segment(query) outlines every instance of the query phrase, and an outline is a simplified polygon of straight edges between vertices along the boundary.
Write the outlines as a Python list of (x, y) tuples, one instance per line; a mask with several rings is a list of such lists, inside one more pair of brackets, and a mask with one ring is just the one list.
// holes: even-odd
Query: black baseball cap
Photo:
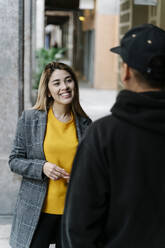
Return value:
[[(127, 63), (130, 67), (139, 71), (140, 72), (145, 73), (152, 76), (152, 72), (155, 69), (150, 66), (150, 64), (151, 60), (155, 57), (159, 56), (163, 56), (165, 59), (165, 31), (154, 25), (150, 24), (145, 24), (138, 26), (131, 29), (125, 34), (121, 41), (120, 46), (115, 47), (110, 49), (113, 53), (116, 53), (120, 55), (125, 63)], [(159, 69), (158, 73), (162, 73), (163, 78), (165, 78), (165, 68), (159, 68)]]

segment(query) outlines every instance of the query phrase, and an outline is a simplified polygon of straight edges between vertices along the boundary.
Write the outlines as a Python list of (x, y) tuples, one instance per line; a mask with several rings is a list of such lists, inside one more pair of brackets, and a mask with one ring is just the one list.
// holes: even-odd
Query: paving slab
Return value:
[(110, 114), (110, 110), (114, 103), (117, 95), (117, 91), (113, 90), (104, 90), (89, 88), (81, 88), (80, 86), (80, 102), (82, 106), (85, 111), (93, 121), (94, 121), (102, 117)]
[(9, 243), (9, 237), (11, 229), (12, 216), (0, 216), (0, 248), (10, 248)]

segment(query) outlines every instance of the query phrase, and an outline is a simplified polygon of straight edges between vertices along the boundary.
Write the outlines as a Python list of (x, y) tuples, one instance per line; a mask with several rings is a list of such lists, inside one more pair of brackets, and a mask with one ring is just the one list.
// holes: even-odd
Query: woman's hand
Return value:
[(67, 180), (68, 181), (70, 177), (69, 172), (68, 174), (65, 170), (58, 166), (52, 163), (48, 162), (46, 162), (43, 167), (43, 173), (49, 178), (55, 181), (61, 178), (63, 178)]

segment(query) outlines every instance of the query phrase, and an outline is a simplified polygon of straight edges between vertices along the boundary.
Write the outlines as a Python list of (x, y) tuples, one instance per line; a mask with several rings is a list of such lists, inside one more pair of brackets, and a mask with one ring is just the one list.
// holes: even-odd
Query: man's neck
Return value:
[(127, 83), (129, 84), (125, 84), (125, 89), (135, 92), (139, 93), (142, 92), (156, 91), (160, 91), (162, 89), (157, 88), (153, 88), (148, 86), (148, 85), (140, 83), (139, 83), (136, 81), (132, 82)]

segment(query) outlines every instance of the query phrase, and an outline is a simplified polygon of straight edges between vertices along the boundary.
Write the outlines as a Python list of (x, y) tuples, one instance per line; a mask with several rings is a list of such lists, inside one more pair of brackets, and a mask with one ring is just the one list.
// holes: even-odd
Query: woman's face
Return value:
[(56, 69), (52, 74), (51, 76), (48, 84), (49, 94), (48, 96), (52, 96), (55, 102), (55, 103), (60, 104), (67, 105), (71, 103), (74, 97), (74, 92), (75, 84), (69, 72), (62, 70)]

